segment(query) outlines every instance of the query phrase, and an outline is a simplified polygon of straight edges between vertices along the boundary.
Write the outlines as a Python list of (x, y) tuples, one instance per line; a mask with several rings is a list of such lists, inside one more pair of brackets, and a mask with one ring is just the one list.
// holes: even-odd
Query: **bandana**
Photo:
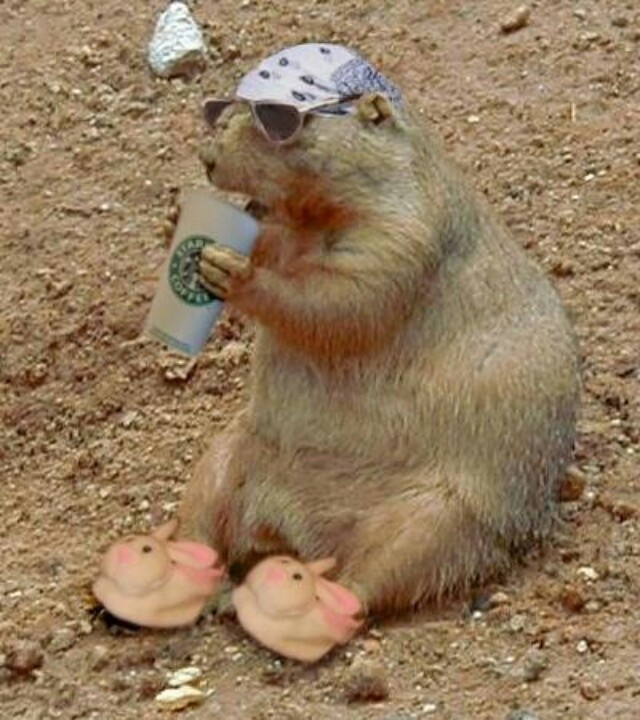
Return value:
[[(268, 100), (286, 103), (302, 109), (326, 99), (376, 92), (383, 94), (397, 107), (402, 103), (401, 93), (380, 72), (353, 51), (339, 45), (310, 43), (290, 47), (268, 57), (241, 79), (236, 91), (236, 98), (244, 100)], [(353, 108), (343, 105), (311, 111), (323, 115), (347, 114)]]

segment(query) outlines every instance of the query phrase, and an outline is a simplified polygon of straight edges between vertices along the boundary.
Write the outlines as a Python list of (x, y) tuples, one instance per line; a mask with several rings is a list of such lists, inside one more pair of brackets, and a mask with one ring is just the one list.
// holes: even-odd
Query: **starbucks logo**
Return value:
[(169, 283), (174, 293), (184, 302), (190, 305), (199, 306), (208, 305), (216, 299), (199, 283), (198, 274), (198, 269), (202, 248), (215, 243), (212, 239), (205, 236), (189, 236), (181, 241), (173, 253), (169, 265)]

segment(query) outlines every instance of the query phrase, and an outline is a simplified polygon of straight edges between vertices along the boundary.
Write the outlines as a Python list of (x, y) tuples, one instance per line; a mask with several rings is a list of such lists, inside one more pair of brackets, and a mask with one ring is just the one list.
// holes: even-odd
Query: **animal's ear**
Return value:
[(370, 93), (362, 96), (357, 102), (357, 112), (358, 116), (363, 123), (370, 123), (375, 125), (379, 125), (386, 121), (393, 121), (395, 117), (394, 109), (390, 101), (387, 96), (379, 93)]
[(171, 537), (172, 537), (177, 530), (179, 524), (178, 520), (175, 518), (155, 529), (151, 534), (155, 539), (162, 541), (167, 541)]
[(306, 564), (309, 570), (314, 574), (318, 576), (322, 575), (326, 573), (332, 569), (336, 564), (336, 558), (326, 558), (315, 561)]

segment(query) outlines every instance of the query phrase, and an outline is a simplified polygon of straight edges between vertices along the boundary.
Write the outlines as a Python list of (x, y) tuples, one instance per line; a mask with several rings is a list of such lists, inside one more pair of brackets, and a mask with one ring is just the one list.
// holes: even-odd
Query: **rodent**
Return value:
[(382, 94), (358, 99), (355, 114), (339, 118), (311, 117), (294, 145), (275, 148), (255, 129), (247, 105), (238, 104), (228, 110), (202, 153), (210, 180), (221, 189), (252, 195), (268, 212), (251, 258), (215, 253), (202, 263), (203, 279), (257, 324), (250, 399), (246, 408), (213, 441), (187, 487), (180, 512), (182, 532), (212, 544), (226, 564), (247, 571), (257, 559), (270, 554), (290, 554), (306, 561), (333, 555), (338, 559), (335, 580), (354, 591), (371, 614), (398, 613), (469, 587), (502, 571), (531, 543), (547, 536), (553, 526), (556, 486), (572, 454), (579, 399), (579, 362), (573, 333), (556, 292), (445, 155), (433, 133), (407, 110), (393, 107)]

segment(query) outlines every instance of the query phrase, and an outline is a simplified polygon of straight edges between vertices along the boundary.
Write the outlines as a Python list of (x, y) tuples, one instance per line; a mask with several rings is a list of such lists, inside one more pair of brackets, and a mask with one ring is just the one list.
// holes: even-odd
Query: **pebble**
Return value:
[(583, 681), (580, 685), (580, 693), (584, 699), (591, 701), (597, 700), (602, 693), (602, 689), (594, 683), (587, 681)]
[(389, 695), (389, 683), (385, 669), (381, 664), (358, 658), (354, 662), (347, 672), (344, 684), (344, 694), (347, 703), (368, 702), (377, 702), (387, 699)]
[(512, 617), (509, 622), (509, 626), (512, 632), (516, 633), (523, 631), (526, 623), (526, 619), (524, 615), (518, 614)]
[(156, 696), (155, 700), (162, 709), (173, 711), (181, 710), (189, 706), (202, 703), (206, 698), (205, 693), (189, 685), (182, 685), (181, 687), (165, 689)]
[(523, 665), (523, 677), (526, 682), (534, 682), (539, 680), (544, 671), (549, 668), (549, 660), (546, 654), (537, 648), (533, 648), (526, 653)]
[(225, 344), (223, 348), (216, 354), (216, 364), (221, 368), (237, 367), (243, 364), (249, 358), (249, 349), (245, 343), (238, 341), (231, 340)]
[(202, 676), (202, 671), (200, 668), (193, 666), (189, 666), (177, 670), (168, 676), (167, 683), (171, 688), (179, 687), (186, 685), (198, 679)]
[(506, 605), (510, 603), (510, 597), (505, 592), (501, 591), (497, 591), (489, 597), (489, 604), (491, 608), (498, 607)]
[(500, 27), (503, 33), (512, 33), (525, 27), (529, 24), (531, 16), (531, 11), (529, 7), (525, 5), (521, 5), (511, 13), (504, 17), (500, 24)]
[[(562, 502), (571, 502), (579, 500), (583, 495), (587, 480), (586, 475), (573, 464), (567, 470), (563, 479), (562, 479), (558, 493), (559, 500)], [(574, 273), (572, 264), (565, 261), (560, 261), (552, 267), (551, 272), (555, 275), (561, 277), (572, 275)]]
[(148, 47), (148, 61), (151, 68), (156, 75), (166, 78), (182, 76), (193, 76), (204, 69), (205, 63), (206, 49), (202, 32), (191, 14), (187, 5), (182, 2), (172, 2), (158, 18), (153, 35)]
[(423, 705), (421, 709), (422, 713), (426, 715), (430, 715), (435, 713), (438, 709), (437, 705), (433, 703), (428, 703), (424, 705)]
[(92, 670), (98, 671), (106, 667), (108, 663), (109, 651), (107, 647), (103, 645), (97, 645), (92, 649), (89, 662)]
[(560, 596), (560, 603), (565, 609), (571, 612), (579, 612), (584, 608), (586, 601), (585, 597), (580, 591), (580, 590), (573, 586), (567, 586), (562, 592)]
[(373, 638), (367, 638), (362, 641), (362, 647), (365, 652), (371, 654), (379, 653), (382, 647), (380, 641)]
[(582, 566), (577, 569), (577, 574), (582, 578), (588, 581), (597, 581), (600, 577), (597, 571), (592, 567), (586, 566)]
[(71, 648), (75, 643), (77, 638), (75, 632), (69, 628), (61, 628), (54, 633), (49, 645), (49, 649), (54, 653), (63, 652)]
[(629, 18), (624, 15), (618, 15), (611, 18), (611, 24), (615, 27), (622, 28), (626, 28), (629, 24)]
[(584, 654), (588, 652), (589, 650), (589, 645), (588, 643), (584, 638), (577, 643), (576, 647), (576, 651), (580, 654)]
[(38, 642), (27, 640), (21, 640), (8, 645), (5, 650), (4, 666), (16, 675), (27, 676), (42, 666), (44, 661), (44, 654), (41, 646)]
[(590, 600), (585, 604), (584, 608), (587, 613), (591, 614), (599, 612), (602, 608), (602, 605), (600, 601), (593, 599), (595, 600)]
[(538, 716), (528, 710), (524, 709), (517, 709), (508, 713), (504, 720), (539, 720)]

